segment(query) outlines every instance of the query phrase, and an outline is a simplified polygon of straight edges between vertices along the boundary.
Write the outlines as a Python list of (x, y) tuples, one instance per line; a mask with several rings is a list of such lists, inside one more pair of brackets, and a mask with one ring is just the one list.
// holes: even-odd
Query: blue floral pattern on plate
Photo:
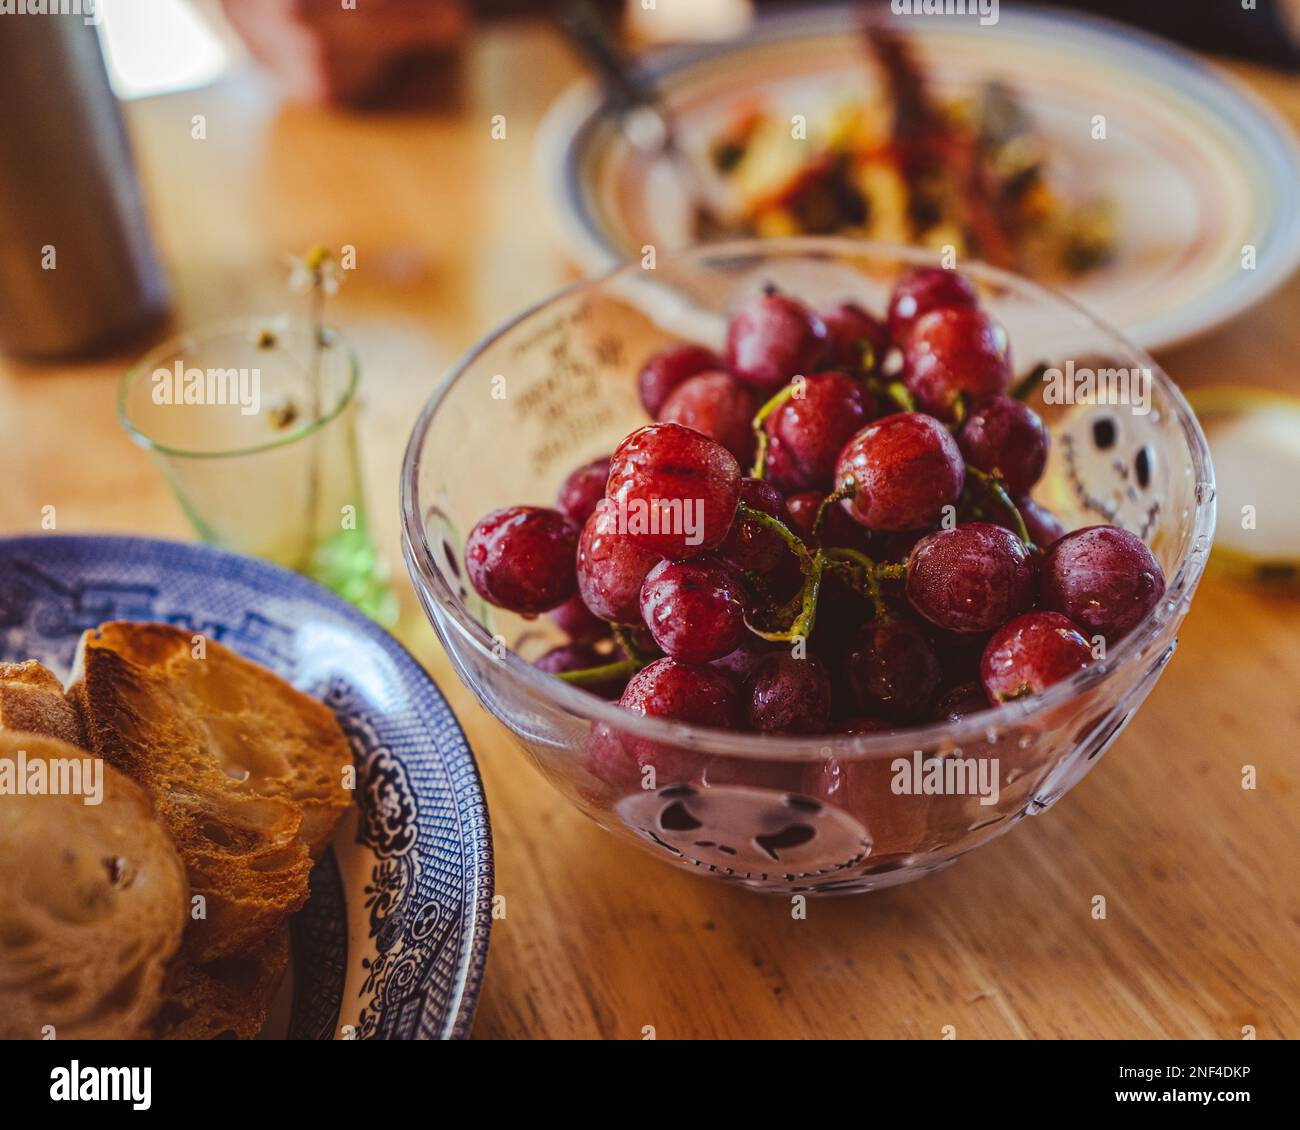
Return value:
[(287, 1035), (302, 1038), (461, 1038), (468, 1033), (489, 941), (493, 875), (490, 829), (477, 768), (453, 713), (428, 675), (392, 636), (327, 591), (292, 572), (209, 546), (127, 537), (51, 535), (0, 539), (0, 662), (38, 658), (64, 677), (82, 631), (113, 619), (162, 621), (199, 632), (270, 668), (331, 707), (352, 744), (358, 767), (355, 816), (346, 817), (332, 848), (313, 872), (311, 900), (292, 920), (292, 996)]

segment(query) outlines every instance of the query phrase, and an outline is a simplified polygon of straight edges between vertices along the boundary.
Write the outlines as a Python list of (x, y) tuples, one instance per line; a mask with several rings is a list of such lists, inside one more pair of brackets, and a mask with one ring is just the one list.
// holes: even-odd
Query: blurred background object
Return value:
[(109, 0), (97, 0), (102, 42), (114, 91), (121, 98), (134, 98), (199, 87), (217, 79), (246, 54), (235, 33), (221, 19), (217, 0)]
[[(472, 32), (475, 21), (557, 16), (567, 5), (565, 0), (360, 0), (359, 8), (345, 8), (341, 0), (150, 0), (101, 0), (104, 39), (115, 89), (124, 98), (201, 85), (251, 56), (276, 76), (291, 96), (308, 101), (371, 107), (400, 100), (421, 84), (441, 88), (456, 67), (457, 49)], [(1191, 4), (1183, 0), (1056, 0), (1055, 6), (1076, 9), (1128, 23), (1198, 49), (1294, 69), (1300, 66), (1300, 0), (1276, 0)], [(602, 0), (600, 6), (636, 46), (734, 38), (746, 29), (758, 9), (792, 7), (790, 0), (625, 0)], [(862, 8), (889, 7), (892, 0), (866, 0)]]
[(94, 25), (80, 14), (6, 16), (0, 40), (0, 103), (8, 109), (0, 121), (0, 348), (19, 356), (46, 357), (72, 354), (102, 345), (160, 318), (168, 306), (168, 287), (152, 243), (124, 125), (110, 87)]
[(244, 39), (253, 55), (276, 74), (292, 96), (308, 101), (371, 105), (385, 100), (426, 78), (437, 81), (441, 71), (453, 66), (454, 49), (469, 29), (469, 12), (463, 0), (368, 0), (363, 4), (342, 4), (333, 0), (222, 0), (222, 7), (231, 24)]

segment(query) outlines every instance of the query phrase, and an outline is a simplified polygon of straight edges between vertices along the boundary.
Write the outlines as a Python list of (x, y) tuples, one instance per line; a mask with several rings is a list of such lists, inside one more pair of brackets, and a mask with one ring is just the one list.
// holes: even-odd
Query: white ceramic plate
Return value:
[[(1271, 111), (1195, 56), (1155, 38), (1096, 18), (1002, 5), (998, 24), (986, 27), (967, 17), (896, 17), (940, 90), (958, 94), (996, 77), (1022, 93), (1051, 149), (1053, 172), (1085, 196), (1106, 196), (1117, 206), (1119, 252), (1111, 264), (1061, 285), (1073, 298), (1147, 348), (1168, 347), (1218, 326), (1264, 298), (1300, 264), (1300, 154), (1290, 131)], [(729, 44), (667, 52), (648, 63), (673, 110), (687, 149), (705, 144), (738, 101), (755, 99), (779, 108), (870, 93), (860, 33), (852, 7), (831, 6), (763, 16), (745, 37)], [(684, 242), (677, 196), (622, 138), (594, 83), (583, 81), (566, 93), (549, 112), (538, 139), (537, 162), (568, 248), (592, 272), (636, 256), (647, 242), (665, 251)], [(1107, 140), (1093, 140), (1094, 115), (1105, 115)], [(1247, 247), (1254, 248), (1254, 267), (1242, 263)]]

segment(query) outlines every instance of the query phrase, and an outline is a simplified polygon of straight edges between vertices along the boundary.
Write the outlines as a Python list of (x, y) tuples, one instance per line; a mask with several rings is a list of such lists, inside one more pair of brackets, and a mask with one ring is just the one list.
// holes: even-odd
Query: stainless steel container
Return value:
[(19, 356), (41, 358), (82, 354), (107, 345), (159, 318), (169, 307), (169, 289), (151, 238), (118, 102), (111, 90), (96, 30), (82, 14), (11, 13), (0, 18), (0, 251), (0, 350)]

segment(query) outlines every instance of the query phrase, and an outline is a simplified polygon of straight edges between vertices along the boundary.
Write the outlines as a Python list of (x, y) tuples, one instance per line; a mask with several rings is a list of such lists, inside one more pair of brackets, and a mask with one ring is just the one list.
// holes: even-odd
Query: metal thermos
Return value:
[[(16, 12), (0, 16), (0, 239), (0, 350), (19, 356), (37, 358), (83, 354), (112, 342), (160, 317), (169, 307), (169, 288), (151, 239), (119, 105), (110, 87), (97, 33), (87, 14)], [(92, 14), (97, 5), (83, 4), (84, 11)]]

